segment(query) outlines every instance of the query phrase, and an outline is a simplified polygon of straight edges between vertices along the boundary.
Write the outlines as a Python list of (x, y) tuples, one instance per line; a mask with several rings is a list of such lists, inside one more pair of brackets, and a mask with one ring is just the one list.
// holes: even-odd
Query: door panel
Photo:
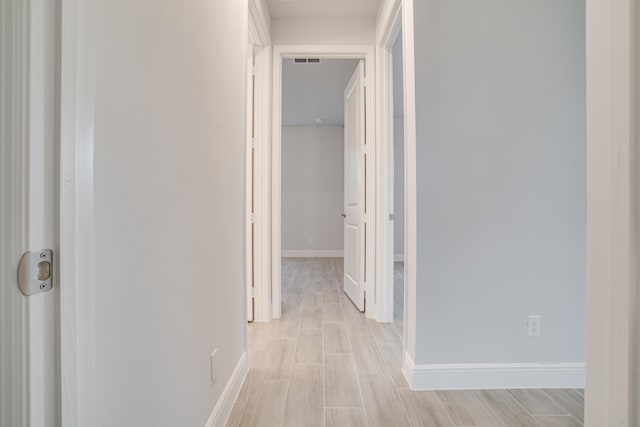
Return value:
[(365, 286), (364, 277), (365, 253), (364, 248), (365, 186), (364, 161), (365, 135), (365, 88), (364, 61), (360, 61), (344, 93), (345, 111), (344, 147), (345, 151), (344, 225), (344, 291), (361, 312), (365, 310)]

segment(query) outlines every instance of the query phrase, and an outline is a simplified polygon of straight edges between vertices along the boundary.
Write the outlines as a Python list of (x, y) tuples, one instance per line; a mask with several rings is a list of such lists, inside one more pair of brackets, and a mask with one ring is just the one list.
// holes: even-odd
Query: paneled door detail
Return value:
[(361, 312), (365, 310), (365, 280), (364, 276), (365, 260), (365, 169), (365, 86), (364, 61), (360, 61), (353, 75), (344, 92), (345, 112), (344, 143), (344, 186), (344, 291)]

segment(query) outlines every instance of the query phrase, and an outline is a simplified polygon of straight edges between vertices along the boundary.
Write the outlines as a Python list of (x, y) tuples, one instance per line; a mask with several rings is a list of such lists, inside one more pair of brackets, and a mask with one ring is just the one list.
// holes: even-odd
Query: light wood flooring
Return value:
[[(485, 426), (566, 427), (583, 426), (583, 390), (507, 390), (416, 392), (410, 390), (401, 373), (402, 343), (401, 307), (397, 307), (394, 324), (380, 324), (365, 318), (354, 306), (342, 291), (342, 259), (283, 259), (283, 313), (280, 319), (267, 323), (249, 323), (249, 358), (250, 370), (226, 426), (304, 427), (309, 426)], [(402, 278), (400, 262), (397, 277)]]

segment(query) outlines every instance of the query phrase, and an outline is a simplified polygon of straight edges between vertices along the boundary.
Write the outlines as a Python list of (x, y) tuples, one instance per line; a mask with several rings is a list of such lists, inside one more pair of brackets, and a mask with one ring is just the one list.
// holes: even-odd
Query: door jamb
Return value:
[(379, 315), (380, 319), (387, 321), (393, 321), (393, 268), (394, 256), (392, 248), (393, 236), (393, 225), (388, 219), (388, 213), (393, 211), (393, 180), (392, 169), (389, 160), (393, 151), (393, 108), (389, 108), (393, 101), (393, 89), (391, 55), (390, 51), (399, 32), (402, 27), (404, 116), (405, 211), (404, 284), (403, 373), (411, 387), (411, 373), (415, 358), (416, 340), (416, 285), (417, 233), (416, 133), (415, 77), (414, 54), (414, 41), (413, 0), (389, 0), (384, 3), (378, 16), (376, 28), (376, 40), (378, 75), (378, 119), (379, 145), (378, 184), (380, 200), (378, 204), (379, 215), (377, 244), (379, 288), (383, 297)]
[(94, 56), (95, 13), (93, 0), (61, 0), (60, 24), (60, 148), (59, 219), (60, 235), (59, 244), (60, 300), (60, 330), (61, 424), (72, 427), (83, 426), (92, 427), (95, 423), (94, 364), (93, 250), (94, 150), (94, 91), (95, 87)]
[(376, 264), (376, 269), (380, 290), (380, 300), (378, 316), (378, 321), (392, 322), (394, 314), (394, 255), (393, 246), (395, 230), (393, 220), (388, 216), (394, 212), (393, 197), (394, 188), (393, 161), (394, 152), (393, 83), (392, 47), (401, 30), (401, 4), (399, 0), (387, 4), (381, 15), (376, 46), (376, 56), (378, 71), (378, 100), (377, 105), (378, 143), (377, 166), (378, 210)]
[[(367, 182), (374, 184), (376, 159), (375, 102), (375, 50), (373, 46), (321, 45), (298, 46), (288, 45), (280, 45), (273, 48), (273, 79), (272, 140), (271, 185), (272, 193), (271, 201), (272, 223), (271, 248), (272, 270), (272, 318), (281, 318), (281, 290), (282, 286), (281, 273), (282, 250), (281, 245), (281, 160), (282, 115), (282, 60), (287, 58), (312, 56), (323, 59), (365, 59), (367, 93), (366, 106), (367, 169)], [(375, 223), (376, 216), (375, 205), (375, 187), (370, 184), (367, 188), (366, 216), (367, 228), (366, 259), (375, 260)], [(366, 308), (365, 315), (370, 318), (377, 318), (377, 311), (375, 269), (375, 262), (367, 262), (365, 287), (366, 291)]]
[(638, 425), (640, 414), (637, 408), (638, 390), (634, 380), (640, 382), (638, 363), (638, 273), (637, 269), (638, 257), (638, 133), (635, 122), (638, 112), (637, 74), (638, 70), (638, 17), (635, 2), (628, 0), (613, 2), (586, 0), (587, 99), (587, 268), (585, 425), (598, 426), (602, 425), (623, 426)]
[[(271, 280), (271, 264), (270, 241), (271, 225), (270, 198), (271, 154), (270, 150), (271, 128), (271, 71), (272, 49), (271, 44), (268, 11), (263, 8), (262, 2), (256, 1), (249, 1), (249, 18), (248, 22), (249, 38), (256, 49), (254, 74), (255, 78), (254, 101), (254, 155), (254, 225), (253, 258), (247, 253), (247, 268), (253, 264), (253, 275), (255, 295), (254, 300), (254, 322), (265, 322), (271, 320), (271, 295), (272, 291)], [(251, 215), (251, 207), (247, 205), (247, 213)], [(250, 187), (246, 185), (249, 192)]]

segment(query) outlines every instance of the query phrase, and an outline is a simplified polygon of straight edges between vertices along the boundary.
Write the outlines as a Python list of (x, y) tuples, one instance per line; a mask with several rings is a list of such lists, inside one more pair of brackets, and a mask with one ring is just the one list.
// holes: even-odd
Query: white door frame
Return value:
[[(255, 316), (254, 299), (254, 285), (255, 281), (254, 272), (254, 243), (255, 215), (253, 203), (254, 197), (254, 156), (256, 149), (253, 135), (254, 131), (253, 127), (254, 103), (254, 85), (255, 39), (250, 30), (248, 36), (247, 56), (246, 54), (247, 68), (246, 73), (247, 77), (246, 88), (247, 99), (246, 100), (246, 124), (247, 128), (245, 133), (246, 137), (245, 158), (245, 232), (245, 259), (246, 301), (246, 317), (248, 322), (252, 322)], [(251, 15), (248, 20), (251, 21)]]
[(57, 309), (59, 282), (54, 264), (54, 290), (26, 297), (18, 289), (17, 276), (18, 264), (24, 252), (56, 248), (56, 172), (57, 54), (56, 37), (58, 28), (56, 3), (43, 0), (9, 0), (3, 4), (0, 14), (0, 24), (3, 28), (3, 38), (0, 53), (2, 64), (1, 83), (3, 87), (0, 128), (3, 157), (0, 165), (2, 234), (0, 244), (2, 255), (0, 301), (0, 350), (2, 354), (2, 371), (0, 424), (24, 427), (29, 426), (55, 426), (58, 415), (59, 380), (57, 374)]
[(415, 358), (416, 328), (416, 284), (417, 228), (416, 137), (415, 86), (413, 12), (413, 0), (388, 0), (382, 7), (378, 17), (376, 34), (378, 77), (378, 132), (379, 138), (378, 153), (378, 207), (379, 211), (377, 253), (378, 280), (382, 295), (379, 316), (382, 321), (392, 321), (394, 302), (394, 253), (393, 249), (394, 233), (393, 223), (388, 219), (388, 214), (393, 212), (393, 168), (392, 164), (394, 140), (393, 121), (393, 98), (392, 47), (402, 27), (404, 122), (405, 208), (404, 251), (405, 262), (404, 272), (403, 372), (410, 385), (411, 370), (407, 368), (413, 365)]
[(394, 188), (393, 161), (394, 151), (393, 84), (392, 48), (401, 28), (401, 0), (386, 3), (379, 16), (376, 38), (376, 52), (378, 84), (378, 106), (377, 111), (378, 137), (377, 172), (378, 204), (377, 208), (379, 213), (377, 227), (378, 245), (376, 263), (376, 272), (381, 292), (378, 318), (382, 321), (393, 322), (394, 300), (394, 256), (393, 245), (395, 232), (392, 219), (388, 215), (394, 214), (393, 193)]
[[(313, 56), (314, 58), (329, 59), (365, 59), (365, 64), (367, 87), (366, 111), (367, 123), (366, 129), (367, 147), (367, 184), (366, 220), (367, 224), (366, 241), (366, 260), (375, 260), (375, 190), (375, 170), (376, 142), (375, 113), (375, 50), (372, 46), (322, 45), (298, 46), (281, 45), (274, 46), (273, 61), (272, 158), (271, 183), (272, 195), (271, 199), (272, 223), (271, 248), (272, 268), (272, 318), (281, 317), (281, 260), (282, 256), (281, 239), (281, 148), (282, 126), (282, 59)], [(366, 262), (366, 317), (377, 318), (377, 311), (375, 271), (375, 262)]]
[(638, 392), (634, 379), (638, 380), (638, 262), (638, 134), (637, 130), (638, 104), (637, 80), (638, 64), (638, 18), (636, 6), (632, 0), (606, 1), (586, 0), (587, 96), (587, 285), (587, 312), (585, 426), (637, 426), (640, 421), (638, 410)]
[[(254, 46), (255, 62), (253, 72), (255, 76), (253, 121), (254, 131), (253, 147), (254, 145), (253, 172), (247, 167), (247, 192), (253, 191), (253, 212), (251, 212), (251, 203), (247, 204), (248, 220), (250, 223), (253, 215), (253, 252), (248, 240), (247, 269), (252, 268), (254, 292), (254, 322), (265, 322), (271, 320), (271, 253), (270, 249), (271, 215), (270, 209), (271, 161), (270, 142), (271, 136), (271, 69), (272, 52), (270, 36), (270, 18), (261, 1), (251, 0), (249, 4), (249, 14), (248, 27), (250, 43)], [(247, 277), (251, 277), (249, 269)], [(251, 151), (248, 146), (247, 154)], [(253, 189), (250, 187), (253, 180)]]
[(94, 117), (94, 90), (95, 86), (94, 57), (95, 12), (93, 0), (61, 0), (60, 73), (60, 152), (59, 215), (60, 239), (59, 243), (60, 307), (61, 400), (61, 425), (73, 427), (90, 427), (95, 424), (94, 391), (94, 310), (93, 253), (94, 183), (93, 179)]

